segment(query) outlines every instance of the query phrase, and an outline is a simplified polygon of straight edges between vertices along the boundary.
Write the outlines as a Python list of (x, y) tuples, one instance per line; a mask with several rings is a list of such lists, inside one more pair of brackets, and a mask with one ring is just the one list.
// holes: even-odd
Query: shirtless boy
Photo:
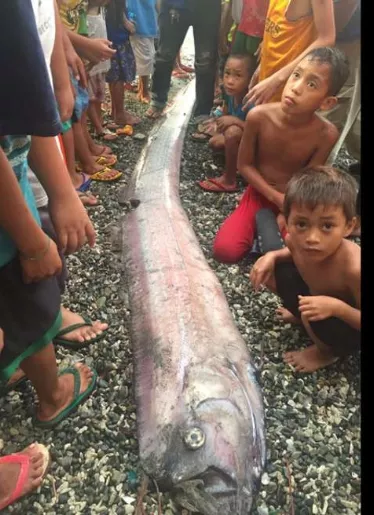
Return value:
[[(219, 178), (208, 178), (198, 183), (201, 188), (207, 191), (221, 193), (238, 191), (236, 181), (238, 152), (244, 129), (246, 114), (248, 110), (243, 109), (243, 99), (247, 91), (250, 78), (250, 57), (246, 55), (234, 55), (229, 56), (226, 62), (224, 71), (223, 82), (225, 93), (225, 101), (223, 109), (223, 115), (215, 119), (214, 121), (208, 120), (205, 125), (211, 124), (214, 128), (214, 132), (212, 136), (209, 140), (209, 146), (215, 151), (225, 150), (225, 171)], [(195, 139), (204, 138), (206, 134), (196, 133), (192, 135)]]
[(312, 372), (334, 362), (339, 358), (360, 350), (361, 313), (361, 293), (360, 289), (361, 277), (361, 249), (357, 244), (346, 239), (351, 233), (355, 225), (357, 184), (351, 175), (330, 167), (312, 166), (292, 176), (287, 188), (284, 203), (284, 213), (287, 224), (288, 234), (286, 238), (287, 247), (267, 253), (256, 262), (250, 274), (251, 282), (256, 290), (262, 283), (280, 296), (286, 309), (280, 309), (281, 317), (286, 321), (302, 322), (313, 344), (300, 351), (287, 352), (284, 356), (284, 360), (301, 372)]
[(277, 216), (282, 209), (285, 189), (290, 178), (298, 171), (304, 167), (324, 164), (338, 138), (339, 134), (335, 126), (317, 115), (315, 111), (331, 109), (337, 102), (336, 96), (346, 80), (349, 72), (349, 65), (344, 55), (337, 48), (323, 47), (312, 51), (296, 66), (283, 91), (281, 102), (270, 103), (257, 106), (248, 112), (238, 155), (238, 170), (244, 179), (249, 184), (237, 208), (224, 222), (219, 230), (214, 243), (214, 256), (219, 262), (234, 263), (240, 261), (252, 247), (255, 233), (255, 217), (260, 208), (270, 208)]

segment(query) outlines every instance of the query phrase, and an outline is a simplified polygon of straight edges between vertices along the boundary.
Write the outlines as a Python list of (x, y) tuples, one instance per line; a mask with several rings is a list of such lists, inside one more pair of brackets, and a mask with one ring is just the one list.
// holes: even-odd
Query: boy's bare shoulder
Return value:
[(344, 270), (346, 274), (347, 278), (354, 280), (360, 279), (361, 275), (361, 247), (354, 242), (347, 239), (343, 240), (344, 266)]
[(317, 123), (320, 127), (320, 135), (322, 140), (330, 143), (335, 144), (339, 137), (339, 132), (336, 126), (331, 122), (321, 117), (316, 115), (317, 121)]
[(253, 122), (258, 122), (264, 119), (271, 119), (277, 111), (278, 105), (280, 103), (270, 103), (266, 104), (261, 104), (252, 108), (247, 114), (245, 119)]

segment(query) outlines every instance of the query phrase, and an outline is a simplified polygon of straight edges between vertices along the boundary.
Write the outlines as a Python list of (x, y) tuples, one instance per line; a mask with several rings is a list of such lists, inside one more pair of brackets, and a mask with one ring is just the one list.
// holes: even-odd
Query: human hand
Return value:
[(250, 275), (250, 280), (255, 291), (257, 291), (261, 285), (265, 285), (270, 279), (274, 272), (275, 260), (274, 254), (272, 252), (268, 252), (263, 256), (259, 258), (253, 266)]
[(87, 78), (85, 68), (83, 63), (81, 59), (75, 51), (71, 44), (67, 49), (65, 54), (66, 56), (68, 66), (71, 68), (73, 75), (83, 88), (87, 88)]
[(243, 109), (249, 108), (249, 107), (254, 105), (256, 106), (268, 102), (277, 91), (282, 83), (279, 79), (277, 74), (275, 74), (254, 85), (250, 84), (248, 92), (244, 99)]
[(68, 198), (58, 199), (50, 199), (49, 204), (49, 213), (58, 238), (59, 247), (63, 250), (65, 254), (70, 254), (75, 252), (81, 248), (87, 242), (92, 248), (95, 243), (96, 236), (95, 231), (86, 211), (77, 194), (73, 190), (71, 194)]
[(219, 117), (216, 122), (218, 131), (222, 132), (228, 128), (229, 127), (236, 124), (237, 120), (235, 116), (229, 115), (225, 115), (220, 117)]
[(28, 256), (20, 253), (19, 257), (22, 271), (23, 281), (27, 284), (40, 281), (49, 277), (56, 275), (61, 272), (62, 264), (55, 242), (47, 237), (44, 249), (39, 253)]
[(116, 52), (116, 50), (111, 48), (112, 43), (108, 39), (98, 38), (96, 39), (91, 39), (87, 40), (88, 45), (87, 46), (87, 50), (85, 51), (85, 55), (89, 61), (93, 62), (94, 64), (98, 64), (99, 62), (104, 61), (111, 58)]
[(303, 296), (299, 295), (299, 309), (300, 313), (306, 317), (308, 321), (317, 321), (336, 316), (336, 312), (341, 301), (335, 298), (327, 296)]
[(62, 122), (64, 122), (70, 119), (72, 115), (74, 107), (75, 102), (75, 98), (74, 96), (72, 87), (62, 90), (56, 89), (55, 91), (55, 95), (59, 110), (60, 118)]
[(124, 26), (127, 31), (131, 34), (135, 34), (136, 32), (136, 24), (133, 22), (129, 20), (125, 20), (124, 22)]

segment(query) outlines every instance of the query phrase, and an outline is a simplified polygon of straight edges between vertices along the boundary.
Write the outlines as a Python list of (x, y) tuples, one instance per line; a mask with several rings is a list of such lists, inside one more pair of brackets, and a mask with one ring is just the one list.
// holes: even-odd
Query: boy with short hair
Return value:
[(256, 262), (251, 272), (250, 279), (256, 290), (262, 283), (280, 296), (286, 309), (279, 310), (282, 318), (286, 321), (302, 322), (313, 343), (304, 350), (285, 353), (284, 360), (301, 372), (311, 372), (335, 362), (338, 358), (358, 351), (360, 347), (361, 313), (360, 307), (361, 303), (361, 249), (357, 244), (345, 238), (351, 234), (356, 222), (356, 207), (357, 185), (352, 175), (330, 167), (312, 166), (294, 175), (288, 184), (284, 202), (284, 213), (287, 223), (288, 234), (286, 239), (287, 247), (267, 253)]
[[(214, 124), (216, 131), (209, 140), (209, 146), (216, 151), (224, 150), (225, 154), (225, 171), (219, 178), (208, 178), (198, 183), (201, 188), (208, 192), (229, 193), (238, 191), (236, 181), (238, 152), (243, 133), (245, 122), (245, 117), (248, 110), (243, 110), (243, 106), (242, 102), (247, 90), (250, 77), (250, 57), (246, 55), (236, 55), (232, 54), (228, 58), (226, 62), (224, 71), (223, 84), (225, 92), (223, 112), (221, 116), (217, 118)], [(191, 136), (195, 139), (205, 139), (206, 133), (197, 132)], [(209, 124), (210, 120), (202, 124), (202, 126)]]
[(262, 208), (269, 208), (277, 215), (281, 212), (287, 183), (293, 175), (303, 167), (324, 164), (338, 138), (338, 131), (334, 125), (318, 116), (315, 111), (330, 109), (337, 101), (336, 96), (348, 76), (349, 70), (348, 63), (344, 55), (335, 48), (324, 47), (311, 51), (295, 68), (284, 89), (281, 102), (266, 104), (254, 107), (247, 115), (244, 132), (238, 153), (238, 171), (249, 184), (237, 208), (225, 221), (219, 230), (214, 243), (214, 257), (220, 262), (233, 263), (240, 261), (250, 250), (254, 241), (256, 212)]

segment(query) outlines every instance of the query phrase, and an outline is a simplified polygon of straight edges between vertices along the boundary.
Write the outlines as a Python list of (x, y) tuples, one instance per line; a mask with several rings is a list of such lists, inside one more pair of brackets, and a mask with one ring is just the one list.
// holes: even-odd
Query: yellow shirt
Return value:
[(87, 0), (63, 0), (63, 1), (59, 9), (60, 16), (63, 23), (65, 27), (74, 32), (78, 33), (80, 24), (82, 19), (82, 15), (86, 13), (88, 4)]
[[(262, 45), (259, 77), (259, 81), (263, 80), (278, 71), (298, 57), (316, 38), (316, 32), (314, 22), (313, 15), (306, 16), (294, 21), (288, 21), (286, 17), (286, 13), (290, 0), (270, 0), (266, 18), (264, 36)], [(274, 102), (281, 100), (282, 90), (280, 89), (269, 101)]]

